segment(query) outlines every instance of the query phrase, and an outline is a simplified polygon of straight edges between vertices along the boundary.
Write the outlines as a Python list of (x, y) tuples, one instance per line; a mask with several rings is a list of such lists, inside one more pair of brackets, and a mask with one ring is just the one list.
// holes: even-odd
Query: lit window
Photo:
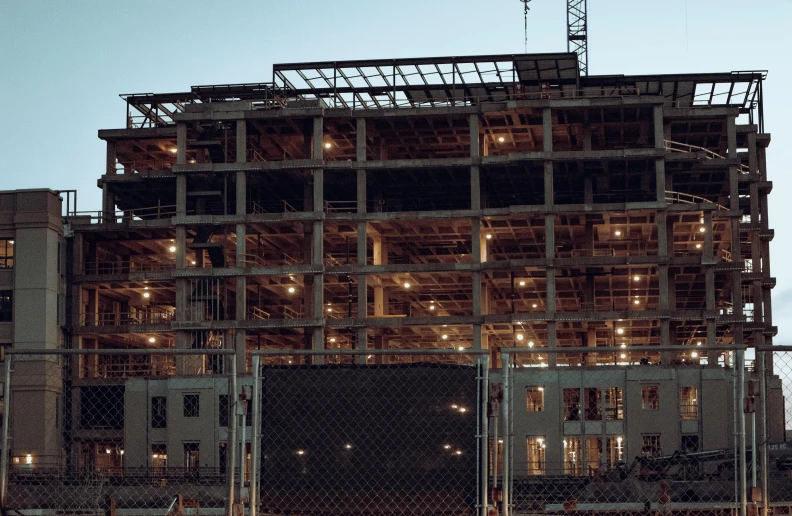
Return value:
[(684, 420), (695, 420), (698, 416), (698, 401), (697, 388), (693, 387), (680, 387), (680, 417)]
[(596, 421), (601, 420), (602, 417), (600, 409), (601, 397), (601, 390), (598, 388), (584, 388), (585, 398), (585, 419), (588, 421)]
[(526, 387), (526, 409), (530, 412), (538, 412), (544, 410), (544, 387)]
[(598, 472), (603, 464), (601, 463), (602, 457), (602, 438), (598, 437), (587, 437), (585, 440), (586, 447), (585, 452), (586, 459), (585, 460), (587, 470), (590, 474), (594, 474)]
[[(502, 473), (503, 457), (503, 440), (499, 438), (497, 446), (497, 462), (499, 471), (498, 472), (499, 477)], [(489, 474), (493, 475), (494, 461), (493, 451), (494, 441), (491, 437), (489, 440)]]
[(151, 459), (152, 471), (154, 475), (165, 475), (167, 472), (167, 445), (163, 444), (152, 444), (151, 451)]
[(616, 437), (607, 437), (607, 464), (608, 468), (613, 468), (624, 461), (625, 445), (624, 439), (621, 435)]
[(184, 460), (184, 467), (186, 472), (197, 472), (200, 462), (200, 443), (196, 442), (183, 442)]
[(581, 441), (580, 437), (574, 436), (576, 437), (565, 437), (563, 443), (564, 469), (564, 474), (567, 475), (580, 476), (582, 473), (582, 456)]
[(605, 391), (606, 419), (609, 420), (619, 420), (623, 419), (623, 402), (622, 387), (607, 387)]
[(199, 394), (183, 394), (183, 417), (188, 418), (198, 418), (200, 413), (200, 398)]
[(545, 456), (546, 442), (544, 437), (535, 436), (537, 437), (527, 437), (527, 471), (528, 475), (543, 475), (545, 472)]
[(655, 385), (642, 385), (642, 410), (659, 410), (659, 386)]
[(8, 269), (13, 268), (14, 264), (14, 239), (0, 239), (0, 269)]

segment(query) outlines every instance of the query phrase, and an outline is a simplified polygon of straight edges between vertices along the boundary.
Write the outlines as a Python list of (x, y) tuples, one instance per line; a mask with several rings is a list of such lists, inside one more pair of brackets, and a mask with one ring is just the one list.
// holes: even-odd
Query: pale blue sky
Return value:
[[(4, 122), (0, 128), (0, 189), (35, 188), (78, 189), (80, 210), (99, 209), (100, 197), (95, 181), (103, 171), (104, 145), (96, 136), (98, 129), (123, 127), (126, 108), (119, 93), (187, 91), (191, 85), (271, 81), (272, 63), (378, 58), (513, 53), (524, 52), (523, 14), (520, 0), (401, 0), (397, 2), (338, 0), (247, 1), (165, 0), (118, 1), (112, 0), (1, 0), (0, 5), (0, 113)], [(774, 292), (774, 322), (781, 329), (776, 344), (792, 344), (792, 325), (785, 324), (792, 312), (792, 268), (785, 263), (792, 248), (792, 228), (786, 208), (792, 195), (792, 181), (784, 164), (792, 162), (792, 103), (787, 95), (792, 82), (790, 20), (792, 16), (792, 0), (664, 0), (588, 0), (590, 74), (686, 73), (759, 69), (770, 70), (765, 86), (766, 129), (774, 137), (768, 153), (768, 173), (775, 186), (770, 199), (770, 223), (777, 233), (772, 245), (772, 269), (779, 282)], [(565, 51), (565, 0), (532, 0), (529, 16), (528, 52)]]

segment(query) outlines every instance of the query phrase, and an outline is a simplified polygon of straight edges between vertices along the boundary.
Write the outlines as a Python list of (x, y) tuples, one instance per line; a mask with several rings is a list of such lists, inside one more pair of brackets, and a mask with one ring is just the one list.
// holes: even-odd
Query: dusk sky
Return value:
[[(125, 105), (118, 95), (124, 93), (189, 91), (191, 85), (266, 82), (272, 79), (272, 63), (378, 58), (520, 53), (525, 52), (522, 3), (518, 0), (402, 0), (398, 2), (294, 0), (290, 2), (193, 0), (118, 2), (107, 0), (3, 0), (0, 4), (0, 108), (5, 123), (0, 127), (1, 189), (43, 188), (79, 190), (79, 210), (98, 210), (101, 194), (95, 183), (104, 168), (105, 144), (96, 137), (99, 129), (124, 127)], [(773, 135), (768, 154), (768, 176), (775, 183), (770, 199), (770, 227), (776, 229), (772, 248), (772, 272), (779, 280), (773, 296), (774, 323), (780, 328), (775, 344), (792, 344), (792, 325), (785, 324), (792, 311), (792, 267), (786, 268), (786, 254), (792, 250), (792, 227), (784, 210), (792, 197), (792, 179), (785, 164), (792, 163), (792, 103), (787, 96), (792, 82), (790, 20), (792, 16), (792, 0), (761, 0), (751, 3), (734, 0), (668, 0), (661, 2), (614, 0), (589, 0), (589, 74), (618, 74), (720, 72), (743, 70), (769, 70), (765, 87), (765, 129)], [(528, 23), (528, 53), (566, 51), (565, 0), (532, 0)]]

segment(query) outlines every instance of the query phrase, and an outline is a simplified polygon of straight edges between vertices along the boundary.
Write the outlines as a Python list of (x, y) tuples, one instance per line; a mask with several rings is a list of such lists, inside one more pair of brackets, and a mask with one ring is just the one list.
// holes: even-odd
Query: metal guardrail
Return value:
[[(713, 151), (703, 147), (669, 140), (664, 140), (665, 148), (666, 151), (682, 153), (704, 152), (706, 159), (727, 159), (727, 158)], [(740, 173), (745, 174), (749, 174), (751, 169), (747, 166), (743, 164), (739, 165)]]

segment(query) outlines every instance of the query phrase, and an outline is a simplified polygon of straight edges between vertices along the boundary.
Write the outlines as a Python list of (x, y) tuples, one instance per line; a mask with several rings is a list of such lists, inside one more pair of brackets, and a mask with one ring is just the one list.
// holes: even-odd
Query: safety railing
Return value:
[(665, 198), (667, 202), (689, 204), (715, 204), (720, 210), (728, 210), (725, 206), (718, 204), (711, 200), (698, 196), (682, 192), (672, 191), (665, 190)]
[(133, 272), (157, 272), (170, 270), (175, 268), (175, 258), (171, 255), (142, 255), (140, 256), (130, 257), (128, 261), (120, 261), (116, 262), (106, 261), (93, 261), (85, 262), (83, 269), (83, 274), (90, 275), (102, 275), (125, 274)]
[(140, 325), (163, 324), (167, 324), (173, 321), (175, 317), (175, 311), (172, 309), (150, 307), (145, 309), (133, 310), (122, 312), (83, 312), (80, 317), (81, 325), (86, 327), (101, 326)]
[(358, 204), (357, 201), (329, 201), (325, 200), (324, 203), (324, 213), (356, 213)]
[[(665, 150), (670, 152), (685, 153), (703, 152), (707, 160), (708, 159), (726, 159), (725, 157), (715, 152), (703, 147), (677, 142), (670, 140), (664, 140)], [(750, 173), (750, 169), (747, 165), (741, 164), (739, 166), (740, 173), (745, 174)]]
[(174, 357), (160, 356), (114, 355), (115, 356), (100, 355), (83, 361), (81, 368), (81, 378), (94, 379), (127, 378), (161, 376), (170, 376), (176, 373), (176, 362)]

